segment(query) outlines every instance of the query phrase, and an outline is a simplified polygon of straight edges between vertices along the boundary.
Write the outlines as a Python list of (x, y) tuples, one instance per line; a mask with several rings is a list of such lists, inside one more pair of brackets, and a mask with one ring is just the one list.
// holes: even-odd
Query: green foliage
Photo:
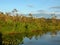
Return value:
[[(51, 32), (55, 32), (56, 33), (55, 31), (57, 30), (58, 31), (60, 30), (60, 19), (57, 19), (54, 17), (50, 19), (47, 19), (43, 17), (42, 18), (36, 18), (36, 17), (33, 17), (33, 15), (30, 12), (29, 17), (26, 17), (26, 16), (20, 15), (17, 13), (19, 11), (15, 9), (12, 11), (12, 14), (9, 13), (7, 13), (6, 14), (2, 12), (2, 13), (0, 12), (0, 32), (2, 32), (3, 35), (3, 39), (6, 42), (6, 40), (8, 40), (8, 43), (10, 41), (14, 43), (14, 45), (18, 45), (18, 43), (16, 43), (16, 40), (17, 40), (17, 42), (19, 42), (20, 43), (21, 42), (22, 43), (23, 42), (23, 37), (27, 36), (26, 37), (29, 37), (29, 39), (31, 39), (33, 35), (34, 36), (35, 35), (35, 37), (38, 37), (38, 34), (42, 35), (44, 33), (51, 31)], [(11, 15), (13, 15), (11, 16)], [(5, 39), (7, 39), (5, 40)], [(37, 39), (37, 38), (36, 38)], [(15, 43), (16, 43), (16, 44)], [(10, 45), (11, 45), (11, 44)], [(13, 44), (12, 45), (13, 45)]]
[[(44, 31), (47, 31), (48, 30), (48, 31), (51, 31), (51, 30), (60, 30), (60, 23), (59, 22), (60, 22), (60, 19), (52, 18), (51, 19), (47, 19), (43, 17), (42, 18), (34, 18), (32, 14), (29, 14), (30, 17), (23, 16), (22, 15), (20, 16), (15, 13), (14, 16), (11, 16), (11, 14), (9, 13), (7, 14), (4, 13), (3, 14), (2, 13), (0, 14), (0, 31), (3, 33), (5, 32), (6, 33), (6, 32), (13, 32), (14, 31), (14, 32), (31, 32), (32, 30), (44, 30)], [(14, 13), (14, 12), (17, 12), (15, 8), (14, 12), (13, 12)], [(13, 14), (12, 14), (13, 15)]]

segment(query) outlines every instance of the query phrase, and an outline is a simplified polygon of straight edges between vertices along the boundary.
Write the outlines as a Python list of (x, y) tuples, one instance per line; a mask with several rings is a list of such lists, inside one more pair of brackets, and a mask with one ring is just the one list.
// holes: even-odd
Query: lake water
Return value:
[(20, 34), (22, 33), (18, 33), (16, 34), (12, 33), (8, 35), (4, 35), (3, 38), (3, 44), (8, 45), (60, 45), (60, 31), (56, 32), (58, 31), (46, 32), (42, 32), (44, 31), (40, 32), (37, 32), (33, 33), (35, 32), (30, 33), (32, 32), (28, 33), (24, 33)]
[(31, 38), (25, 37), (23, 40), (23, 44), (18, 44), (21, 45), (60, 45), (60, 31), (56, 33), (51, 33), (43, 34), (42, 36), (38, 35), (39, 36), (34, 36)]

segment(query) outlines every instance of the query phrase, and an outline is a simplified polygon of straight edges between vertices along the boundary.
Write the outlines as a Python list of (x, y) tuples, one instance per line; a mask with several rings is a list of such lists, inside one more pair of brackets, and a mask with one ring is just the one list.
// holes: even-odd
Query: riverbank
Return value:
[(47, 31), (49, 31), (60, 30), (60, 19), (56, 19), (56, 17), (53, 17), (49, 18), (49, 19), (44, 17), (40, 18), (33, 17), (32, 14), (29, 14), (30, 17), (22, 16), (24, 15), (18, 15), (16, 14), (11, 16), (11, 14), (7, 13), (0, 13), (0, 32), (5, 33), (3, 34), (7, 33), (16, 32), (22, 33), (20, 32), (29, 32), (39, 30), (41, 31), (42, 30), (46, 32)]

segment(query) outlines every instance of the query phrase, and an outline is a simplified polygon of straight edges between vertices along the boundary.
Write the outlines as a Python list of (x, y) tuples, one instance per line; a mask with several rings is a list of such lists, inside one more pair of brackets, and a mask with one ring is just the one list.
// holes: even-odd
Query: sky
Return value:
[(9, 12), (13, 10), (13, 9), (17, 9), (20, 13), (26, 14), (30, 13), (43, 12), (50, 12), (54, 11), (59, 12), (60, 10), (60, 0), (0, 0), (0, 11), (7, 12)]

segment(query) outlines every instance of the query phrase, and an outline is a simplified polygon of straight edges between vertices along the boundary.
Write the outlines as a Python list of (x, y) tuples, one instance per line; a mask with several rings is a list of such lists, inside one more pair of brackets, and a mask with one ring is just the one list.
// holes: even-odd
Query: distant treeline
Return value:
[(27, 32), (34, 30), (40, 30), (49, 31), (56, 30), (60, 30), (60, 19), (56, 19), (56, 16), (52, 17), (53, 18), (48, 18), (48, 19), (44, 17), (39, 18), (33, 17), (34, 16), (30, 13), (28, 17), (26, 16), (21, 15), (17, 13), (16, 14), (17, 10), (15, 9), (12, 14), (8, 13), (6, 13), (0, 12), (0, 31), (4, 33), (13, 32), (25, 32), (29, 31)]

